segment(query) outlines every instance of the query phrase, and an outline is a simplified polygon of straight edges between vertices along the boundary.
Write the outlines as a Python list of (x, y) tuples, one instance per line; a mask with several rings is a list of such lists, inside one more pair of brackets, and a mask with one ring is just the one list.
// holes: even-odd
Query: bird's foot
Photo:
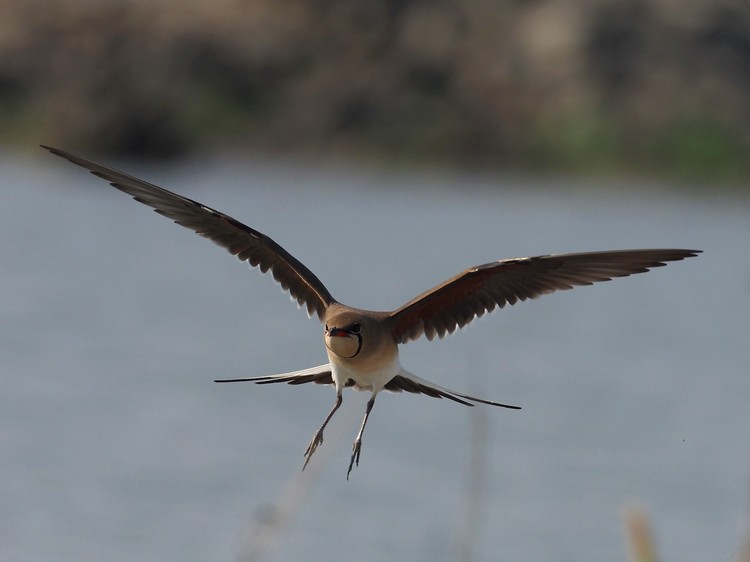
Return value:
[(347, 474), (347, 480), (349, 479), (349, 475), (355, 463), (358, 467), (361, 450), (361, 439), (356, 439), (353, 445), (353, 450), (348, 469)]
[(315, 433), (304, 454), (306, 459), (303, 466), (302, 470), (304, 470), (308, 464), (317, 447), (323, 443), (323, 429), (321, 428)]

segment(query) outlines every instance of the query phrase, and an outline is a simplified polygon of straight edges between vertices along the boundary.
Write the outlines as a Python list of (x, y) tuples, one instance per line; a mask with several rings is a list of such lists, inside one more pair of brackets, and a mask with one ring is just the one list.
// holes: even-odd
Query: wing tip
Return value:
[(38, 145), (43, 149), (55, 155), (63, 158), (68, 159), (68, 153), (62, 150), (48, 145), (42, 144)]

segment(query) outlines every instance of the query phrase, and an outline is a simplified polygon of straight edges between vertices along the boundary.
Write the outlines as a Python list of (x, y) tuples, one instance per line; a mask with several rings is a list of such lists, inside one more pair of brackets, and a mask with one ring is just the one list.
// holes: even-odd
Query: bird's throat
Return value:
[(330, 337), (329, 335), (325, 335), (325, 344), (329, 350), (339, 357), (347, 359), (351, 359), (357, 357), (361, 351), (362, 347), (362, 336), (359, 334), (350, 334), (352, 335)]

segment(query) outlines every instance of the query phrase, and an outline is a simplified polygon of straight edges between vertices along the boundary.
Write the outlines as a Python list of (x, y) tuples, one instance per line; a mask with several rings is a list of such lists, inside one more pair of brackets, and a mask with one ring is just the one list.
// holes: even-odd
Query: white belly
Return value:
[(329, 351), (328, 355), (332, 370), (332, 377), (337, 391), (346, 386), (348, 379), (354, 381), (354, 388), (358, 390), (368, 390), (374, 392), (379, 392), (394, 377), (400, 372), (401, 368), (397, 353), (378, 361), (357, 362), (344, 360)]

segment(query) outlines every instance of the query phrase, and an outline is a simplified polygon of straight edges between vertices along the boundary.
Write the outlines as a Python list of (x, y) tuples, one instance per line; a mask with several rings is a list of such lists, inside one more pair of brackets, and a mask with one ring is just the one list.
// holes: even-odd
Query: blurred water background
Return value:
[[(390, 2), (238, 0), (52, 0), (44, 3), (0, 0), (0, 385), (0, 560), (554, 560), (559, 562), (626, 558), (620, 511), (633, 499), (647, 506), (663, 560), (732, 560), (747, 531), (750, 469), (750, 338), (750, 235), (750, 5), (743, 0), (589, 0)], [(368, 424), (360, 466), (345, 480), (349, 451), (368, 395), (349, 392), (310, 468), (301, 476), (303, 450), (334, 401), (330, 388), (213, 384), (213, 378), (263, 375), (324, 363), (321, 327), (292, 306), (274, 283), (209, 243), (155, 215), (79, 169), (36, 148), (41, 143), (79, 152), (218, 208), (274, 238), (313, 270), (341, 302), (369, 309), (392, 309), (468, 266), (514, 256), (641, 247), (687, 247), (706, 253), (643, 275), (557, 294), (498, 312), (441, 342), (414, 342), (401, 349), (404, 368), (449, 388), (523, 406), (520, 412), (471, 407), (419, 396), (382, 394)]]
[[(440, 342), (414, 342), (401, 349), (406, 368), (439, 384), (523, 406), (521, 412), (472, 408), (418, 396), (382, 394), (365, 435), (361, 466), (345, 481), (350, 446), (368, 395), (350, 392), (313, 467), (323, 469), (272, 559), (450, 560), (464, 520), (469, 482), (473, 415), (483, 415), (485, 461), (474, 560), (566, 560), (623, 559), (619, 509), (632, 498), (648, 504), (665, 560), (731, 559), (746, 520), (750, 426), (747, 327), (750, 281), (748, 201), (675, 194), (654, 195), (651, 187), (583, 193), (567, 182), (531, 184), (518, 178), (371, 172), (216, 158), (163, 167), (121, 162), (129, 171), (226, 211), (272, 236), (313, 269), (341, 301), (374, 309), (394, 308), (465, 267), (498, 258), (542, 253), (636, 247), (696, 247), (705, 254), (643, 275), (553, 295), (501, 311)], [(229, 560), (245, 551), (246, 538), (300, 469), (305, 445), (333, 402), (333, 391), (322, 387), (218, 386), (211, 379), (288, 371), (325, 362), (319, 324), (294, 307), (272, 282), (206, 241), (150, 212), (95, 178), (41, 151), (33, 160), (3, 155), (4, 199), (0, 221), (3, 265), (0, 419), (0, 550), (5, 560)]]

